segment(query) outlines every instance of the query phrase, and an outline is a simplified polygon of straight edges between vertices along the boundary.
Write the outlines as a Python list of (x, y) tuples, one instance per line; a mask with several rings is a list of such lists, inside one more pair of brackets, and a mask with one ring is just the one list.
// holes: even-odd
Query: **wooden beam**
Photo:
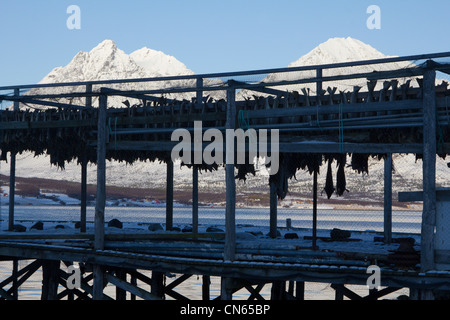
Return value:
[(392, 154), (389, 153), (384, 160), (384, 243), (390, 244), (392, 240)]
[(437, 73), (433, 70), (426, 70), (424, 74), (423, 85), (423, 106), (424, 118), (423, 141), (423, 206), (421, 236), (421, 268), (422, 272), (434, 269), (435, 264), (434, 257), (434, 233), (436, 217), (436, 132), (437, 128), (436, 123), (435, 77)]

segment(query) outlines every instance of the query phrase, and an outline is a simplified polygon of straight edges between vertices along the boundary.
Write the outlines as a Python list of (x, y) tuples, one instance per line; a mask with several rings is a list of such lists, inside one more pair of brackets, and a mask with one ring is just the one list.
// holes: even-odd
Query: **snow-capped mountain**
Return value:
[[(390, 57), (385, 55), (371, 46), (359, 40), (350, 37), (346, 38), (332, 38), (319, 45), (308, 53), (290, 64), (286, 67), (294, 67), (309, 66), (347, 62), (387, 58)], [(332, 76), (349, 74), (357, 72), (360, 73), (367, 73), (375, 71), (385, 71), (405, 68), (415, 66), (410, 62), (397, 62), (386, 64), (365, 65), (353, 67), (328, 69), (323, 69), (323, 76)], [(314, 70), (308, 71), (301, 71), (269, 74), (261, 81), (266, 83), (282, 81), (289, 81), (301, 79), (313, 78), (317, 76)], [(361, 86), (363, 91), (367, 91), (367, 80), (363, 78), (359, 79), (355, 79), (338, 81), (331, 83), (324, 82), (323, 87), (324, 91), (328, 86), (335, 87), (341, 91), (352, 91), (354, 86)], [(314, 82), (309, 84), (304, 84), (273, 87), (279, 90), (288, 91), (296, 91), (301, 92), (302, 87), (310, 89), (311, 94), (316, 94), (316, 86)], [(252, 92), (244, 90), (241, 93), (242, 97), (251, 97)], [(377, 86), (374, 88), (377, 90), (382, 88), (383, 81), (378, 81)], [(409, 79), (403, 79), (398, 82), (400, 84)], [(411, 86), (418, 85), (414, 81)]]
[[(150, 78), (165, 76), (194, 75), (193, 71), (189, 69), (181, 62), (174, 57), (155, 50), (149, 49), (145, 47), (128, 54), (118, 48), (112, 40), (105, 40), (88, 52), (80, 51), (66, 66), (55, 68), (38, 83), (53, 83), (121, 79)], [(187, 86), (191, 87), (195, 84), (195, 80), (181, 80), (179, 81), (149, 82), (126, 84), (107, 85), (108, 87), (124, 90), (138, 90)], [(29, 90), (28, 94), (47, 93), (57, 93), (83, 91), (83, 87), (59, 87), (55, 88), (46, 88)], [(109, 105), (116, 107), (123, 107), (122, 101), (127, 100), (122, 97), (109, 97)], [(165, 95), (167, 97), (190, 100), (194, 95), (193, 93), (183, 93), (185, 94)], [(84, 105), (84, 99), (73, 99), (71, 103)], [(140, 102), (136, 100), (128, 99), (131, 104)], [(98, 90), (100, 86), (94, 86), (93, 91)], [(97, 105), (97, 99), (94, 98), (93, 105)], [(64, 99), (60, 99), (61, 102), (69, 102)]]
[[(143, 48), (128, 54), (119, 49), (112, 40), (105, 40), (89, 52), (79, 52), (67, 66), (55, 68), (40, 83), (68, 82), (73, 81), (108, 79), (153, 77), (170, 75), (193, 74), (183, 63), (172, 57), (151, 49)], [(323, 43), (301, 58), (291, 63), (289, 67), (308, 65), (327, 64), (337, 62), (376, 59), (387, 57), (370, 46), (358, 40), (350, 38), (333, 38)], [(107, 183), (111, 185), (141, 187), (165, 187), (166, 164), (142, 162), (131, 165), (115, 162), (107, 162)], [(80, 167), (72, 163), (67, 165), (64, 171), (51, 167), (48, 157), (33, 158), (31, 154), (17, 155), (17, 176), (24, 177), (32, 177), (49, 178), (73, 181), (80, 181)], [(383, 162), (370, 162), (369, 176), (364, 178), (370, 191), (377, 188), (377, 192), (382, 192)], [(224, 180), (224, 169), (215, 172), (202, 174), (200, 178), (200, 188), (204, 187), (209, 190), (223, 190)], [(411, 176), (408, 172), (412, 172), (410, 167), (396, 166), (399, 185), (394, 185), (394, 189), (404, 186), (420, 186), (421, 170), (417, 170), (419, 176)], [(190, 187), (192, 179), (192, 171), (187, 168), (175, 165), (175, 187)], [(257, 185), (263, 188), (267, 185), (267, 172), (263, 166), (259, 166), (260, 171), (255, 177), (251, 176), (247, 180), (243, 189)], [(352, 72), (364, 72), (386, 68), (396, 69), (411, 65), (407, 62), (385, 65), (353, 67)], [(311, 181), (310, 174), (299, 172), (296, 176), (297, 182), (293, 182), (290, 186), (291, 191), (305, 186)], [(268, 75), (265, 81), (275, 81), (281, 77), (285, 80), (292, 78), (316, 76), (296, 72), (291, 74), (276, 74)], [(347, 178), (349, 190), (361, 189), (361, 176), (356, 174), (349, 174)], [(151, 88), (153, 86), (169, 86), (175, 84), (167, 83), (156, 83), (152, 82), (126, 87), (130, 89)], [(95, 166), (90, 166), (88, 170), (88, 183), (96, 183)], [(343, 90), (352, 90), (354, 85), (366, 86), (366, 82), (363, 78), (362, 83), (357, 82), (343, 83)], [(439, 160), (438, 167), (439, 172), (443, 172), (448, 169), (445, 162)], [(0, 174), (9, 174), (9, 165), (1, 164)], [(348, 72), (348, 70), (333, 69), (332, 73), (323, 73), (327, 75)], [(119, 98), (112, 103), (121, 108), (123, 98)], [(335, 83), (324, 83), (323, 88), (339, 86)], [(409, 165), (414, 165), (414, 159), (409, 156)], [(441, 179), (438, 173), (438, 184), (447, 181)], [(325, 179), (323, 172), (319, 179)], [(291, 87), (284, 89), (299, 90)], [(184, 84), (192, 86), (192, 82)], [(315, 88), (310, 89), (314, 93)]]

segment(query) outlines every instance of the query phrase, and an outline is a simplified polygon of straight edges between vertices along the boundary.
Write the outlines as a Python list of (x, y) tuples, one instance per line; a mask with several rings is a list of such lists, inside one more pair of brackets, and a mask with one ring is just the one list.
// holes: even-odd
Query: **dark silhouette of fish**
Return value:
[(333, 183), (332, 170), (331, 164), (333, 160), (331, 157), (328, 161), (328, 168), (327, 172), (325, 188), (323, 190), (327, 195), (328, 199), (330, 199), (335, 190)]
[(337, 177), (336, 192), (337, 196), (342, 196), (346, 190), (348, 192), (350, 191), (346, 189), (346, 183), (345, 170), (344, 170), (346, 162), (346, 154), (342, 154), (337, 160), (338, 169), (337, 173)]

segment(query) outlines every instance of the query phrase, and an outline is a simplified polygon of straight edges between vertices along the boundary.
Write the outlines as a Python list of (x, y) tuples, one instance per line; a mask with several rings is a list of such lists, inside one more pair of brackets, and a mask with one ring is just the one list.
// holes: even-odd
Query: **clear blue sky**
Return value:
[[(36, 83), (55, 67), (67, 65), (77, 52), (90, 50), (105, 39), (113, 39), (119, 48), (129, 53), (144, 46), (161, 51), (174, 56), (196, 73), (202, 73), (284, 67), (331, 37), (353, 37), (371, 45), (387, 55), (406, 55), (450, 51), (449, 33), (450, 29), (450, 0), (411, 1), (397, 0), (342, 0), (275, 0), (130, 0), (126, 1), (110, 0), (0, 0), (0, 85)], [(367, 7), (373, 4), (381, 8), (381, 30), (370, 30), (366, 27)], [(81, 8), (81, 30), (69, 30), (66, 26), (66, 21), (70, 15), (66, 13), (67, 7), (73, 4)]]

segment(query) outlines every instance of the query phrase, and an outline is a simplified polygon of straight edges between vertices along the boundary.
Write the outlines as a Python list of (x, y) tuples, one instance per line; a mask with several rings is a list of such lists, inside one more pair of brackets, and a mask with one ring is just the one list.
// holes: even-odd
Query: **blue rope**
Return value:
[[(240, 110), (238, 114), (238, 122), (239, 128), (247, 130), (249, 128), (249, 124), (248, 111), (246, 110)], [(245, 113), (245, 117), (244, 115)]]

